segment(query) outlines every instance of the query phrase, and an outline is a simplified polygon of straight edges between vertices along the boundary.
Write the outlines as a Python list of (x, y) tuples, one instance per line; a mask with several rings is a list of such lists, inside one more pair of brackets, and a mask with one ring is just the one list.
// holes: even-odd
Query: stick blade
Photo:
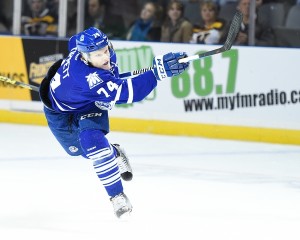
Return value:
[(234, 16), (230, 26), (226, 41), (225, 42), (224, 47), (225, 51), (230, 50), (233, 44), (234, 40), (235, 40), (240, 29), (241, 24), (243, 19), (243, 14), (241, 12), (237, 11)]
[(11, 84), (17, 86), (27, 89), (32, 90), (38, 92), (39, 92), (39, 87), (29, 84), (28, 84), (18, 81), (8, 78), (9, 77), (0, 76), (0, 81)]

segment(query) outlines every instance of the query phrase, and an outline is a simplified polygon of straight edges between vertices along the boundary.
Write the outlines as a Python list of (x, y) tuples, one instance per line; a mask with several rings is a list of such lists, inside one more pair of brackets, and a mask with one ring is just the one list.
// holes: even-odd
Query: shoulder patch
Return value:
[(86, 76), (88, 84), (89, 84), (89, 88), (91, 89), (100, 84), (104, 82), (99, 76), (97, 72), (93, 72), (95, 73), (91, 73), (87, 76)]

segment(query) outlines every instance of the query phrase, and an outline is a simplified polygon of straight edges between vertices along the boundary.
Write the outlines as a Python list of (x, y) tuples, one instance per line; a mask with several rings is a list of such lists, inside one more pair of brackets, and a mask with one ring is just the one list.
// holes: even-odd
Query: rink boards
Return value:
[[(126, 105), (118, 105), (110, 112), (111, 120), (111, 130), (179, 135), (201, 136), (215, 138), (233, 139), (293, 144), (300, 144), (299, 106), (300, 100), (299, 73), (298, 69), (300, 56), (300, 49), (249, 47), (234, 47), (230, 51), (191, 62), (188, 71), (181, 75), (165, 81), (158, 82), (158, 87), (142, 102)], [(67, 41), (52, 39), (24, 39), (16, 37), (0, 37), (0, 46), (2, 56), (0, 60), (0, 74), (20, 81), (38, 86), (40, 82), (53, 62), (67, 55)], [(151, 66), (153, 56), (162, 54), (172, 51), (184, 51), (191, 55), (214, 49), (221, 46), (206, 45), (159, 43), (113, 41), (121, 72), (125, 72)], [(42, 113), (42, 106), (37, 93), (6, 84), (0, 83), (0, 122), (10, 122), (46, 125), (45, 119)]]

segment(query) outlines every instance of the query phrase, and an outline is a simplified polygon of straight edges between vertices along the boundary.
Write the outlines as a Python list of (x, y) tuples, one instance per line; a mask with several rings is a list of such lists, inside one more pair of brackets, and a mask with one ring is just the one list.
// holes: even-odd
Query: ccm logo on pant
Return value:
[(81, 120), (88, 118), (95, 117), (99, 117), (103, 114), (101, 113), (91, 113), (83, 115), (80, 117), (80, 121)]

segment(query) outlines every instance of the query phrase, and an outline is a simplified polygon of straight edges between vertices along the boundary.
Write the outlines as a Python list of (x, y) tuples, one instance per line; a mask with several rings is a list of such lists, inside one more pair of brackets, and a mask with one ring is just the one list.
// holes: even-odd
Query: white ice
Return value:
[(112, 143), (120, 143), (126, 150), (130, 158), (134, 171), (133, 181), (124, 183), (125, 192), (132, 202), (134, 209), (130, 219), (120, 220), (114, 216), (111, 204), (89, 161), (79, 157), (74, 158), (67, 156), (46, 127), (22, 125), (0, 124), (0, 240), (43, 240), (47, 239), (68, 240), (151, 239), (243, 240), (300, 240), (300, 146), (229, 141), (190, 137), (180, 137), (113, 132), (108, 135)]

